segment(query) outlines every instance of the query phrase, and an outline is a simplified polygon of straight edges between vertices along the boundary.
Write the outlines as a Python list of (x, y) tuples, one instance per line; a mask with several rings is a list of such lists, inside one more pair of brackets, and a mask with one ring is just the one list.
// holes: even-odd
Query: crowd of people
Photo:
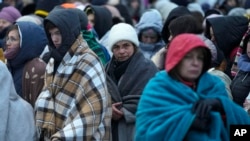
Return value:
[(0, 140), (7, 141), (19, 140), (28, 141), (149, 141), (216, 140), (230, 141), (230, 125), (250, 125), (250, 0), (186, 0), (182, 1), (176, 0), (1, 0), (0, 7), (0, 85), (3, 97), (0, 101), (1, 109)]

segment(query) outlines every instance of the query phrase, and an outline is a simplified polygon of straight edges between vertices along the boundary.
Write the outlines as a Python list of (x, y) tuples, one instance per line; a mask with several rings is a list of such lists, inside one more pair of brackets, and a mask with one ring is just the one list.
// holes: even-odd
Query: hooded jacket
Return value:
[[(62, 9), (54, 8), (53, 11), (53, 13), (48, 16), (44, 19), (44, 27), (46, 28), (47, 23), (50, 22), (57, 26), (58, 29), (60, 30), (62, 38), (63, 39), (60, 47), (58, 48), (55, 47), (51, 38), (50, 35), (49, 31), (45, 30), (47, 38), (48, 38), (49, 52), (44, 55), (43, 60), (47, 63), (52, 56), (55, 60), (55, 69), (57, 69), (63, 58), (63, 57), (72, 45), (77, 37), (79, 36), (81, 29), (79, 14), (78, 16), (75, 12), (75, 11), (68, 9)], [(76, 20), (70, 21), (65, 17), (72, 17), (72, 19), (78, 19)], [(70, 11), (68, 12), (61, 12), (65, 10)]]
[(36, 139), (36, 131), (35, 126), (33, 109), (29, 103), (28, 103), (19, 96), (16, 91), (14, 85), (12, 77), (6, 66), (3, 62), (0, 61), (0, 71), (1, 69), (0, 78), (0, 85), (1, 87), (0, 91), (1, 95), (0, 104), (0, 113), (1, 111), (0, 118), (0, 140), (3, 141), (16, 141), (14, 140), (23, 141), (35, 141)]
[(98, 39), (101, 39), (112, 26), (113, 24), (112, 19), (112, 15), (111, 13), (106, 7), (102, 6), (95, 5), (91, 5), (91, 7), (94, 12), (94, 28), (97, 33), (98, 37)]
[[(57, 26), (57, 27), (60, 31), (63, 39), (61, 45), (57, 51), (59, 51), (63, 57), (65, 54), (74, 42), (77, 37), (79, 36), (81, 29), (81, 28), (78, 15), (73, 11), (66, 9), (69, 12), (61, 12), (65, 10), (63, 9), (54, 9), (54, 12), (48, 16), (44, 19), (44, 26), (45, 28), (48, 21), (52, 22), (53, 24)], [(50, 34), (46, 29), (46, 35), (48, 39), (48, 44), (52, 49), (56, 49), (50, 36)], [(73, 17), (71, 18), (75, 20), (70, 21), (66, 18), (69, 17)], [(75, 26), (72, 26), (73, 25)]]
[(34, 23), (30, 22), (17, 22), (16, 25), (17, 25), (19, 29), (20, 39), (20, 48), (19, 52), (16, 56), (16, 57), (10, 60), (7, 60), (7, 64), (10, 71), (13, 77), (14, 82), (17, 93), (21, 96), (22, 96), (22, 85), (23, 69), (26, 63), (35, 58), (40, 56), (44, 49), (47, 44), (47, 40), (44, 29)]
[(248, 20), (246, 17), (242, 16), (221, 16), (223, 17), (208, 18), (206, 24), (205, 34), (210, 40), (210, 32), (209, 28), (212, 27), (214, 32), (214, 35), (216, 42), (217, 47), (222, 50), (226, 58), (229, 57), (230, 54), (233, 49), (239, 46), (241, 40), (248, 27)]
[(139, 47), (146, 58), (151, 58), (151, 56), (152, 56), (163, 47), (165, 46), (165, 44), (161, 37), (161, 33), (163, 26), (162, 22), (162, 18), (160, 14), (157, 10), (153, 9), (150, 9), (144, 13), (140, 19), (139, 23), (135, 25), (135, 29), (136, 29), (139, 40), (140, 40), (141, 36), (143, 30), (150, 28), (154, 30), (158, 35), (158, 39), (156, 43), (149, 44), (147, 43), (143, 43), (141, 40)]

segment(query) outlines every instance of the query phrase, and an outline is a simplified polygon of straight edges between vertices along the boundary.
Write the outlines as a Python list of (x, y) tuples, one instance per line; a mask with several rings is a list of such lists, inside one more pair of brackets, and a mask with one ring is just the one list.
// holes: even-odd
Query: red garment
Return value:
[[(168, 72), (175, 67), (186, 54), (193, 49), (198, 47), (202, 47), (206, 48), (210, 51), (209, 49), (200, 38), (197, 38), (197, 35), (193, 34), (189, 34), (189, 36), (188, 37), (186, 32), (185, 34), (181, 34), (177, 36), (171, 41), (169, 46), (168, 49), (165, 64), (165, 68), (167, 72)], [(186, 47), (183, 47), (184, 46)]]

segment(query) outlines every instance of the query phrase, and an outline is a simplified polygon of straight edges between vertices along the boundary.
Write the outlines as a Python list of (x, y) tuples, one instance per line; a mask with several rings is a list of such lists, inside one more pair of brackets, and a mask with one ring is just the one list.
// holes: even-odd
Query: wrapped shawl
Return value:
[[(132, 140), (134, 132), (135, 119), (135, 115), (137, 108), (137, 106), (141, 96), (143, 90), (148, 81), (153, 77), (158, 70), (154, 64), (149, 60), (144, 57), (142, 53), (138, 51), (134, 55), (125, 72), (122, 76), (117, 86), (111, 79), (111, 77), (107, 77), (108, 79), (108, 89), (111, 95), (112, 99), (114, 103), (118, 102), (122, 102), (122, 110), (124, 114), (124, 118), (121, 119), (117, 122), (113, 122), (112, 128), (114, 128), (114, 126), (118, 126), (118, 130), (114, 132), (115, 131), (112, 132), (113, 136), (117, 135), (119, 137), (119, 141), (125, 141)], [(107, 71), (109, 72), (111, 68), (110, 68), (113, 64), (112, 60), (106, 67)]]
[(41, 138), (50, 138), (50, 140), (79, 141), (99, 140), (108, 141), (110, 140), (111, 104), (107, 90), (105, 76), (105, 71), (101, 63), (95, 54), (90, 49), (87, 44), (79, 34), (79, 36), (70, 49), (64, 57), (54, 76), (53, 74), (54, 60), (52, 57), (46, 67), (45, 82), (45, 86), (37, 99), (35, 107), (36, 115), (36, 122)]
[[(235, 124), (250, 124), (250, 120), (246, 112), (239, 106), (230, 100), (227, 95), (223, 82), (218, 78), (207, 73), (205, 73), (201, 76), (200, 80), (197, 85), (197, 92), (193, 91), (191, 88), (180, 82), (173, 79), (168, 75), (166, 71), (162, 71), (157, 73), (155, 77), (151, 79), (144, 90), (139, 103), (138, 108), (136, 115), (136, 141), (153, 141), (151, 140), (159, 141), (179, 141), (184, 139), (187, 140), (212, 140), (221, 141), (219, 140), (228, 141), (229, 139), (229, 129), (230, 125)], [(196, 115), (191, 112), (193, 104), (201, 98), (218, 98), (221, 102), (225, 111), (226, 119), (226, 127), (223, 123), (220, 114), (217, 112), (211, 112), (211, 123), (208, 132), (200, 132), (189, 129)]]

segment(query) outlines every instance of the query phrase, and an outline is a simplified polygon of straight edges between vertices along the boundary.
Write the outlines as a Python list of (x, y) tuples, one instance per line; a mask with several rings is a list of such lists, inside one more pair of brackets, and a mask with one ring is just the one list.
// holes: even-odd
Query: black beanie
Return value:
[(42, 17), (46, 17), (49, 13), (54, 7), (63, 3), (64, 3), (65, 0), (38, 0), (36, 5), (35, 14), (40, 16)]

